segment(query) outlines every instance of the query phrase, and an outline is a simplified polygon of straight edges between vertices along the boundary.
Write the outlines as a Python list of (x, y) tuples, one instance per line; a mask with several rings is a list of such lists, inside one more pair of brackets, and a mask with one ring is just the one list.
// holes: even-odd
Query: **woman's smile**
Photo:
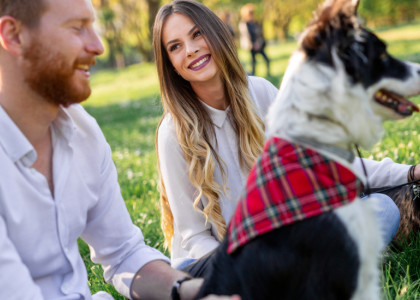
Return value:
[(207, 54), (209, 55), (204, 55), (197, 59), (192, 62), (188, 67), (190, 69), (194, 71), (195, 71), (199, 70), (203, 68), (210, 62), (211, 56), (211, 55)]

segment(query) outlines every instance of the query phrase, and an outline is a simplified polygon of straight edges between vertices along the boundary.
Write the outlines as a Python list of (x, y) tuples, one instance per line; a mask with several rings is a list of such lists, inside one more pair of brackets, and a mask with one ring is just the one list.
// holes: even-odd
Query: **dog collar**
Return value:
[(322, 150), (333, 154), (341, 158), (342, 158), (351, 163), (354, 161), (355, 157), (353, 151), (342, 148), (336, 146), (324, 144), (316, 141), (315, 140), (303, 137), (293, 137), (293, 140), (310, 148), (318, 149), (322, 151)]

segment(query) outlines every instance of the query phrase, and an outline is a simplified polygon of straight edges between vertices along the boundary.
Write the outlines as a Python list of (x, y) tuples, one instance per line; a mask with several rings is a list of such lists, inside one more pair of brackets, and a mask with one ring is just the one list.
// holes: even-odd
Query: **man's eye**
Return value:
[(72, 29), (77, 32), (81, 32), (84, 28), (83, 26), (73, 26)]

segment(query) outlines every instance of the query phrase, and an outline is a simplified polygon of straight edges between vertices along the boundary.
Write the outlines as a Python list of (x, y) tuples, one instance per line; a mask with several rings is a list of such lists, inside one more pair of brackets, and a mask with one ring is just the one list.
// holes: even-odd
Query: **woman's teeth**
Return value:
[(208, 56), (204, 58), (199, 61), (190, 67), (192, 68), (196, 68), (200, 66), (210, 58)]

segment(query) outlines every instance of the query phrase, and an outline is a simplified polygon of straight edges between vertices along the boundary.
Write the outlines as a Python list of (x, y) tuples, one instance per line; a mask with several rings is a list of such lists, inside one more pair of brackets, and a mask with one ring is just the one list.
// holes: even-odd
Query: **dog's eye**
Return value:
[(380, 55), (380, 59), (383, 61), (387, 61), (388, 60), (388, 56), (386, 52), (385, 52)]

